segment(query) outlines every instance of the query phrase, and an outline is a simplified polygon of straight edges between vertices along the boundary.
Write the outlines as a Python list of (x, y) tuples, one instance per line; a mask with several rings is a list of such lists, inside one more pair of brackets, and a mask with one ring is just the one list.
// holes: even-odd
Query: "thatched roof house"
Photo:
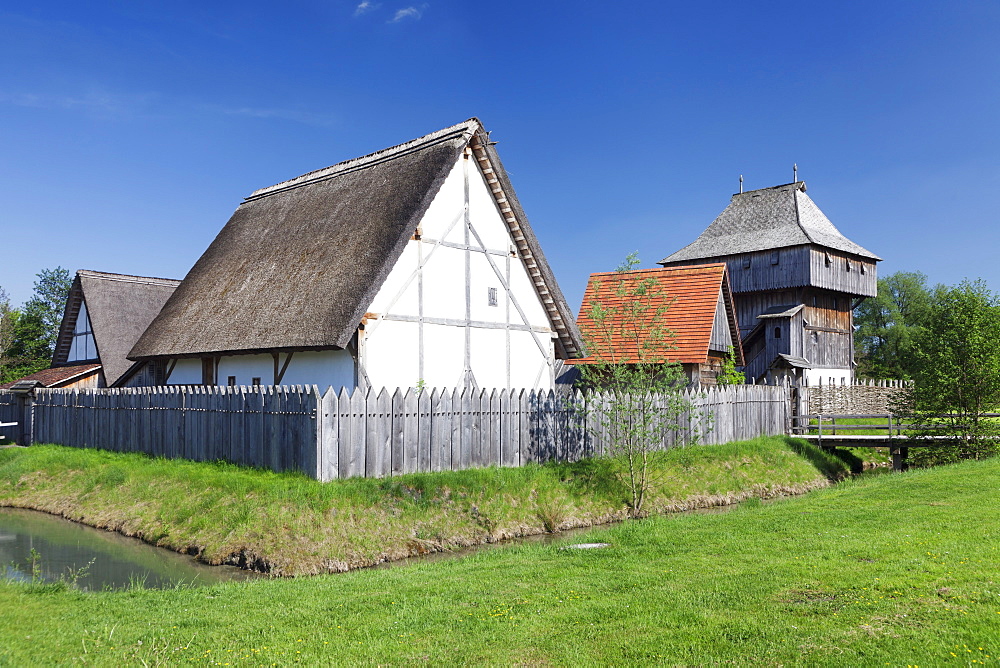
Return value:
[[(178, 375), (168, 382), (288, 383), (410, 385), (419, 381), (452, 385), (477, 374), (475, 357), (488, 345), (480, 330), (515, 332), (513, 339), (535, 338), (544, 350), (548, 367), (580, 349), (575, 323), (486, 131), (476, 118), (420, 138), (255, 191), (239, 207), (129, 353), (130, 360), (161, 360)], [(431, 378), (441, 355), (456, 355), (461, 374)], [(493, 357), (504, 358), (504, 342), (496, 340)], [(446, 350), (433, 350), (439, 337), (449, 338)], [(473, 334), (446, 332), (445, 327), (478, 330)], [(479, 302), (487, 302), (500, 307), (480, 313)], [(273, 375), (266, 361), (259, 356), (273, 357)], [(373, 329), (386, 330), (381, 339), (375, 339)], [(373, 365), (382, 370), (371, 379)], [(505, 364), (512, 365), (508, 346)]]
[[(158, 313), (179, 283), (175, 280), (82, 270), (76, 273), (70, 290), (53, 357), (53, 368), (86, 368), (95, 373), (93, 380), (85, 385), (111, 387), (128, 383), (142, 365), (126, 358), (127, 353)], [(60, 374), (53, 371), (49, 374), (54, 378)], [(95, 363), (100, 373), (97, 377), (94, 367)]]
[[(743, 365), (743, 356), (736, 314), (725, 263), (618, 272), (591, 273), (577, 322), (587, 345), (587, 356), (570, 362), (575, 365), (594, 364), (648, 364), (654, 358), (681, 364), (688, 379), (693, 384), (714, 385), (725, 356), (732, 351), (734, 364)], [(650, 351), (638, 349), (640, 344), (645, 345), (654, 330), (662, 331), (664, 348), (651, 357)], [(641, 298), (641, 319), (634, 319), (628, 303), (641, 284), (646, 297)], [(592, 314), (595, 304), (602, 311), (613, 315), (603, 322), (596, 322)]]

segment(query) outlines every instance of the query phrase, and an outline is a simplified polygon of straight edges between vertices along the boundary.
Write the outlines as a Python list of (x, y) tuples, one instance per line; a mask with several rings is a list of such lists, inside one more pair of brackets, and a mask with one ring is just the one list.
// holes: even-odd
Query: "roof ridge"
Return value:
[(733, 198), (754, 193), (759, 193), (765, 191), (778, 190), (794, 186), (797, 191), (806, 191), (806, 181), (799, 181), (762, 188), (740, 192), (733, 195)]
[(466, 134), (470, 137), (483, 127), (478, 118), (474, 117), (462, 122), (402, 143), (361, 156), (342, 161), (327, 167), (311, 171), (296, 177), (256, 190), (244, 199), (244, 203), (279, 192), (324, 180), (406, 154), (452, 138), (457, 135)]
[(592, 272), (590, 276), (627, 275), (641, 273), (652, 273), (673, 272), (685, 270), (703, 270), (724, 268), (727, 264), (720, 262), (715, 263), (710, 263), (686, 265), (630, 270), (623, 272), (616, 271), (600, 272)]
[(106, 280), (110, 280), (157, 285), (179, 285), (180, 279), (172, 279), (121, 274), (108, 272), (101, 272), (93, 270), (85, 270), (81, 269), (76, 272), (78, 275)]
[(813, 237), (802, 223), (798, 195), (799, 189), (792, 192), (796, 222), (796, 223), (807, 239), (812, 243), (818, 243), (816, 239)]

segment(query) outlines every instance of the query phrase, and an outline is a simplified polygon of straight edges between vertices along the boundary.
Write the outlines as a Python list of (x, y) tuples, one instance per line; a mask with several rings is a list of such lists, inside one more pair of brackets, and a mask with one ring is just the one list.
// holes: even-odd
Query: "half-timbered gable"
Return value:
[(130, 353), (132, 359), (158, 359), (166, 364), (169, 384), (311, 384), (353, 387), (551, 387), (560, 364), (580, 348), (574, 321), (491, 142), (479, 121), (473, 119), (427, 136), (256, 191), (243, 202)]
[[(587, 346), (587, 356), (569, 362), (575, 365), (598, 364), (653, 364), (663, 361), (680, 363), (690, 384), (714, 385), (725, 357), (733, 352), (735, 364), (743, 365), (742, 347), (734, 303), (724, 262), (706, 265), (684, 266), (624, 272), (591, 273), (578, 319), (578, 324)], [(641, 284), (643, 288), (641, 317), (636, 321), (628, 303)], [(592, 314), (595, 306), (611, 316), (604, 322), (596, 322)], [(663, 337), (651, 351), (639, 347), (659, 336)]]
[(746, 376), (752, 380), (785, 376), (839, 382), (853, 378), (853, 309), (859, 299), (876, 295), (877, 283), (876, 263), (881, 259), (843, 236), (806, 194), (804, 181), (734, 195), (730, 204), (694, 242), (660, 261), (660, 265), (669, 266), (697, 263), (727, 263), (744, 345)]

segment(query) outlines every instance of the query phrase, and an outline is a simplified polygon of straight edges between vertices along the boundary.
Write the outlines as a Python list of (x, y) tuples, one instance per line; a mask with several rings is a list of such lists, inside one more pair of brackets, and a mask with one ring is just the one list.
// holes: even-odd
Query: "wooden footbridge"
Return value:
[[(893, 469), (899, 471), (905, 468), (909, 449), (915, 447), (944, 447), (957, 445), (956, 437), (927, 433), (927, 424), (906, 423), (900, 416), (891, 414), (813, 414), (792, 416), (790, 435), (802, 438), (825, 449), (833, 449), (839, 447), (888, 447), (891, 456)], [(981, 416), (991, 418), (1000, 417), (1000, 413)]]

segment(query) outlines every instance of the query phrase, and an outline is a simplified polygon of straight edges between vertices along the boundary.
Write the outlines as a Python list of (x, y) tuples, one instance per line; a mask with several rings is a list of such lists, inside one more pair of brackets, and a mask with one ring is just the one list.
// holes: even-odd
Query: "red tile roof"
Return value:
[(12, 382), (0, 385), (0, 389), (8, 389), (21, 380), (37, 380), (45, 387), (58, 387), (65, 383), (98, 371), (101, 367), (101, 363), (89, 363), (80, 365), (55, 367), (39, 371)]
[[(674, 334), (666, 340), (672, 347), (661, 355), (669, 360), (684, 363), (703, 363), (707, 361), (711, 336), (720, 293), (726, 279), (724, 263), (673, 267), (625, 272), (604, 272), (591, 275), (578, 319), (578, 325), (585, 339), (592, 342), (601, 335), (590, 313), (594, 303), (618, 313), (629, 298), (617, 295), (620, 285), (629, 293), (643, 281), (651, 281), (650, 297), (639, 328), (649, 328), (658, 308), (667, 306), (661, 325)], [(641, 361), (636, 342), (621, 337), (620, 324), (617, 319), (611, 330), (611, 350), (600, 350), (598, 356), (594, 356), (595, 343), (588, 344), (591, 356), (567, 362), (579, 364), (604, 363), (636, 363)], [(726, 289), (726, 298), (731, 305), (731, 297)]]

